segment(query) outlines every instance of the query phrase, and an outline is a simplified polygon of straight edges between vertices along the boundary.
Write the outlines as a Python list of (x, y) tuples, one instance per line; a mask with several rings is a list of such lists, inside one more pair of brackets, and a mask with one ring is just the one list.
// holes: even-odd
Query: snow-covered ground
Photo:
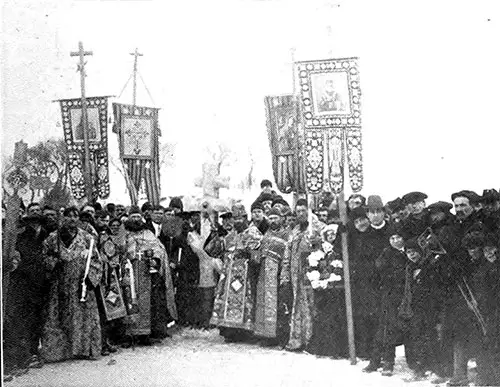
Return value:
[(348, 360), (336, 360), (300, 353), (293, 353), (272, 348), (264, 348), (257, 345), (243, 344), (226, 344), (215, 329), (207, 332), (186, 329), (178, 332), (159, 345), (132, 349), (121, 349), (114, 355), (95, 361), (73, 361), (46, 365), (41, 369), (31, 369), (28, 374), (16, 378), (4, 385), (12, 387), (23, 386), (104, 386), (108, 387), (120, 386), (219, 387), (244, 387), (345, 386), (432, 386), (429, 380), (408, 383), (403, 380), (410, 375), (405, 365), (403, 348), (398, 348), (395, 372), (392, 377), (386, 377), (376, 373), (367, 374), (362, 372), (362, 368), (368, 364), (363, 360), (353, 367)]

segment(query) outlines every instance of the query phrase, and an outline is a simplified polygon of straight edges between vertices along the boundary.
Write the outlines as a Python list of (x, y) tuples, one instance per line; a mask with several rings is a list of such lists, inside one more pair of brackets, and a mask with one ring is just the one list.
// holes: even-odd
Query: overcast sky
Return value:
[[(193, 180), (200, 174), (206, 146), (221, 141), (229, 145), (238, 156), (223, 172), (231, 177), (233, 185), (249, 171), (248, 148), (257, 160), (255, 169), (257, 181), (273, 175), (265, 123), (264, 96), (291, 93), (293, 88), (291, 49), (295, 48), (295, 61), (356, 56), (360, 58), (365, 182), (364, 194), (379, 193), (385, 202), (414, 189), (429, 193), (429, 201), (448, 200), (451, 192), (462, 189), (500, 188), (498, 171), (500, 62), (498, 46), (500, 14), (498, 1), (280, 1), (276, 0), (188, 1), (106, 0), (53, 1), (3, 0), (2, 106), (2, 154), (12, 154), (14, 142), (22, 139), (31, 145), (50, 137), (62, 137), (59, 106), (51, 101), (55, 99), (79, 97), (80, 87), (75, 58), (70, 57), (70, 51), (76, 51), (80, 40), (94, 55), (87, 59), (87, 95), (119, 95), (132, 71), (133, 57), (129, 55), (137, 46), (144, 56), (139, 59), (139, 70), (152, 96), (153, 102), (143, 86), (139, 86), (138, 103), (160, 107), (161, 141), (176, 142), (176, 167), (162, 176), (162, 195), (191, 193)], [(113, 176), (112, 196), (118, 198), (124, 193), (121, 178)], [(130, 103), (132, 89), (128, 87), (118, 101)], [(117, 154), (116, 139), (112, 135), (111, 154)]]

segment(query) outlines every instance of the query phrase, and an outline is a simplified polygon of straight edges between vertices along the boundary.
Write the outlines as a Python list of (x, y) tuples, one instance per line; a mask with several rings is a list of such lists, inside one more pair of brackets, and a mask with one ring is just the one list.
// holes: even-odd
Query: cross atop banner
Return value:
[(307, 192), (318, 193), (325, 189), (338, 193), (343, 189), (344, 161), (347, 155), (350, 185), (353, 191), (357, 192), (361, 190), (363, 182), (361, 134), (361, 108), (360, 103), (361, 95), (358, 66), (358, 58), (343, 58), (326, 60), (295, 62), (295, 74), (298, 81), (298, 95), (300, 108), (305, 134), (305, 144), (304, 151)]

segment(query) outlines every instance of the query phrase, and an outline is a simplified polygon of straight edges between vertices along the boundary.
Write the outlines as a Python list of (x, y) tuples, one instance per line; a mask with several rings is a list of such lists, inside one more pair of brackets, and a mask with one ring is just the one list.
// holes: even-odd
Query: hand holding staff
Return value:
[(82, 282), (82, 292), (80, 302), (86, 302), (87, 290), (87, 288), (86, 279), (89, 273), (91, 260), (93, 252), (94, 242), (94, 238), (91, 238), (90, 243), (90, 245), (86, 262), (85, 271)]

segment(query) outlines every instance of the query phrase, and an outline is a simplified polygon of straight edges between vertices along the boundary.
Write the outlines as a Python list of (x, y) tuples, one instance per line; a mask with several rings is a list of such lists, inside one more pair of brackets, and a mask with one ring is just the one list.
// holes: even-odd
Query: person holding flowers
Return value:
[(343, 263), (339, 244), (335, 244), (338, 225), (332, 224), (325, 227), (322, 232), (322, 242), (317, 250), (311, 253), (308, 258), (309, 267), (307, 274), (314, 292), (314, 303), (316, 312), (313, 321), (313, 331), (311, 340), (307, 348), (308, 352), (321, 356), (328, 356), (336, 358), (343, 358), (348, 356), (348, 350), (343, 273)]

